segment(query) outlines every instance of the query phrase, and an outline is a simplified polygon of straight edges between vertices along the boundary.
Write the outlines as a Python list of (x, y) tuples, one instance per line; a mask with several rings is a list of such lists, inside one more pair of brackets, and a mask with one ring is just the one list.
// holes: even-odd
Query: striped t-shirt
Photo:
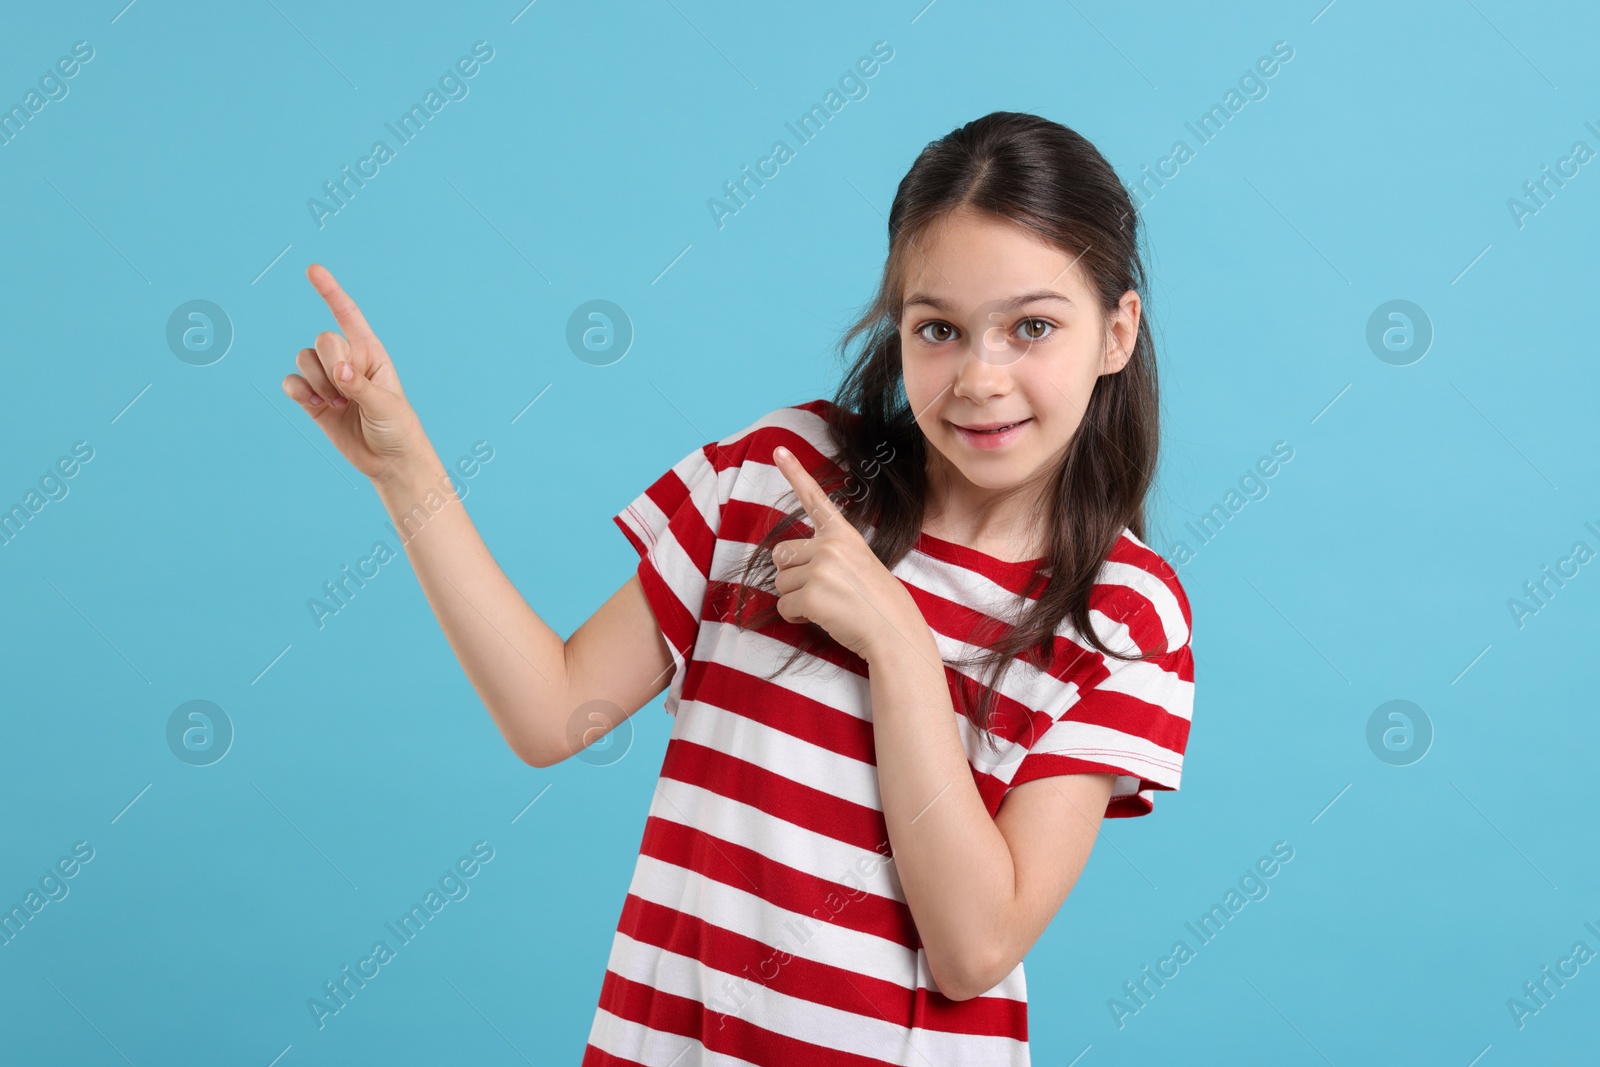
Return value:
[[(675, 660), (664, 708), (675, 716), (635, 869), (616, 931), (583, 1063), (739, 1067), (750, 1064), (1024, 1067), (1028, 1064), (1026, 987), (1022, 963), (984, 995), (959, 1002), (940, 995), (896, 874), (880, 804), (866, 662), (835, 641), (766, 682), (806, 629), (780, 619), (756, 632), (736, 627), (731, 589), (750, 550), (798, 502), (771, 454), (782, 443), (811, 471), (835, 452), (824, 399), (777, 409), (738, 433), (694, 450), (613, 518), (641, 556), (637, 573)], [(951, 664), (982, 650), (966, 642), (979, 615), (1014, 621), (1028, 580), (1046, 561), (1011, 562), (924, 533), (894, 569), (933, 630), (951, 684), (956, 723), (979, 793), (993, 817), (1011, 786), (1045, 776), (1090, 772), (1116, 774), (1106, 817), (1145, 815), (1157, 790), (1177, 790), (1193, 704), (1189, 604), (1171, 566), (1126, 530), (1104, 565), (1093, 593), (1091, 618), (1110, 647), (1125, 652), (1167, 642), (1168, 653), (1141, 663), (1103, 656), (1062, 623), (1045, 670), (1034, 656), (1014, 658), (998, 681), (991, 746), (981, 745), (957, 694), (976, 690)], [(772, 602), (770, 594), (752, 594), (752, 611)]]

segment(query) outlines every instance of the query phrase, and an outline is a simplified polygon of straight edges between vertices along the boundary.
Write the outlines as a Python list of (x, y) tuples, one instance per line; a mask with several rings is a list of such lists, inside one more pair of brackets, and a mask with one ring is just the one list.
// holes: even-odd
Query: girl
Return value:
[(585, 1051), (584, 1064), (1028, 1065), (1024, 957), (1076, 883), (1104, 818), (1149, 814), (1155, 790), (1177, 790), (1194, 695), (1189, 602), (1171, 567), (1144, 543), (1143, 501), (1158, 457), (1156, 363), (1143, 313), (1135, 210), (1110, 165), (1076, 132), (1031, 114), (992, 113), (926, 146), (900, 184), (890, 213), (888, 259), (875, 300), (839, 346), (868, 335), (835, 397), (784, 407), (685, 456), (613, 518), (641, 556), (636, 573), (565, 641), (528, 608), (479, 539), (403, 394), (392, 362), (351, 300), (320, 265), (307, 270), (344, 332), (320, 334), (282, 385), (375, 486), (398, 527), (419, 506), (429, 518), (405, 549), (458, 659), (514, 752), (537, 768), (568, 758), (663, 690), (674, 723)]

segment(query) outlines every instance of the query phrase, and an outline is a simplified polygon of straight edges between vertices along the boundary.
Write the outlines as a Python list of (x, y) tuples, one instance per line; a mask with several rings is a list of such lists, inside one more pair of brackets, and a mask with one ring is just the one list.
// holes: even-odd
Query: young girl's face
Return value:
[[(900, 326), (904, 387), (912, 410), (931, 447), (930, 458), (979, 489), (1005, 490), (1053, 470), (1080, 424), (1098, 376), (1119, 371), (1131, 356), (1141, 307), (1137, 292), (1127, 291), (1114, 314), (1105, 315), (1081, 265), (1025, 228), (989, 214), (962, 209), (935, 223), (912, 256)], [(1020, 424), (997, 432), (983, 432), (1008, 424)]]

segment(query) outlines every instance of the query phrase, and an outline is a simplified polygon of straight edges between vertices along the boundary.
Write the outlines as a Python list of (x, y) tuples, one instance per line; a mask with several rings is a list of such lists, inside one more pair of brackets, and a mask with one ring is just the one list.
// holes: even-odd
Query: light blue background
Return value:
[[(96, 856), (0, 955), (0, 1058), (9, 1064), (576, 1063), (585, 1041), (669, 728), (658, 700), (635, 716), (631, 751), (612, 765), (529, 769), (512, 755), (457, 664), (406, 562), (393, 561), (319, 631), (305, 602), (390, 534), (379, 499), (278, 387), (297, 350), (333, 322), (302, 274), (310, 261), (331, 267), (381, 335), (442, 458), (493, 445), (466, 504), (497, 560), (545, 620), (569, 634), (636, 566), (610, 516), (683, 454), (780, 406), (831, 394), (840, 370), (829, 348), (878, 278), (894, 187), (924, 143), (989, 110), (1031, 110), (1080, 130), (1130, 182), (1281, 39), (1295, 56), (1147, 206), (1149, 301), (1162, 366), (1164, 450), (1152, 541), (1165, 551), (1279, 440), (1295, 455), (1180, 573), (1193, 602), (1198, 693), (1181, 792), (1159, 794), (1153, 817), (1108, 822), (1078, 888), (1027, 960), (1035, 1063), (1589, 1063), (1600, 1034), (1600, 964), (1590, 964), (1519, 1031), (1505, 1003), (1599, 924), (1594, 641), (1600, 565), (1589, 564), (1519, 629), (1506, 602), (1600, 525), (1594, 408), (1597, 164), (1591, 163), (1520, 229), (1506, 202), (1600, 123), (1590, 7), (1470, 2), (1205, 5), (829, 3), (770, 8), (686, 0), (429, 5), (111, 3), (11, 6), (0, 39), (0, 103), (11, 105), (78, 39), (96, 55), (0, 154), (0, 344), (7, 368), (0, 433), (0, 504), (9, 509), (79, 439), (95, 456), (0, 555), (4, 623), (1, 903), (12, 903), (80, 839)], [(469, 889), (319, 1032), (305, 1005), (479, 839), (496, 850)], [(481, 38), (494, 60), (322, 230), (305, 204)], [(1295, 859), (1122, 1030), (1106, 1006), (1279, 840)], [(706, 204), (881, 39), (894, 59), (721, 230)], [(227, 757), (203, 769), (176, 760), (163, 736), (172, 709), (197, 697), (223, 706), (237, 733)], [(563, 340), (569, 313), (596, 297), (621, 304), (637, 329), (631, 352), (605, 368), (577, 360)], [(237, 334), (221, 362), (194, 368), (166, 348), (167, 316), (192, 298), (225, 307)], [(1367, 718), (1391, 698), (1417, 702), (1437, 733), (1421, 762), (1390, 767), (1367, 748)], [(1393, 367), (1366, 346), (1368, 316), (1392, 298), (1419, 303), (1437, 334), (1420, 362)]]

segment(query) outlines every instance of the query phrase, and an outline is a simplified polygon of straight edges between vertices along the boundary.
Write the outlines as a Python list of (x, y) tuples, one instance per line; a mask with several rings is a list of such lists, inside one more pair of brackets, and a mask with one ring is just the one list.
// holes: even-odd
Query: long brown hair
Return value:
[[(1138, 291), (1144, 304), (1133, 354), (1122, 370), (1098, 378), (1079, 427), (1070, 441), (1034, 516), (1045, 531), (1046, 556), (1023, 599), (1038, 595), (1017, 621), (996, 623), (966, 640), (985, 649), (986, 685), (962, 685), (964, 712), (983, 737), (990, 725), (998, 679), (1011, 659), (1020, 655), (1046, 665), (1063, 618), (1094, 649), (1123, 660), (1147, 659), (1167, 650), (1159, 647), (1140, 655), (1123, 655), (1105, 645), (1090, 621), (1090, 596), (1101, 567), (1126, 528), (1144, 541), (1144, 501), (1156, 468), (1159, 435), (1156, 362), (1134, 204), (1112, 168), (1092, 144), (1070, 128), (1031, 114), (994, 111), (925, 146), (898, 186), (888, 220), (888, 253), (876, 297), (837, 344), (848, 366), (826, 418), (839, 448), (830, 465), (811, 472), (853, 526), (866, 535), (877, 558), (890, 569), (913, 548), (923, 525), (927, 443), (904, 394), (899, 328), (908, 269), (928, 228), (957, 209), (977, 210), (1027, 227), (1081, 264), (1106, 315), (1115, 310), (1127, 289)], [(765, 535), (744, 563), (738, 589), (737, 624), (754, 630), (778, 619), (771, 548), (778, 541), (801, 535), (806, 513), (797, 505)], [(812, 622), (802, 642), (772, 676), (833, 640)], [(753, 618), (744, 618), (752, 589), (772, 598)], [(863, 334), (866, 343), (852, 362), (846, 351)], [(833, 491), (850, 482), (857, 484), (841, 497)]]

